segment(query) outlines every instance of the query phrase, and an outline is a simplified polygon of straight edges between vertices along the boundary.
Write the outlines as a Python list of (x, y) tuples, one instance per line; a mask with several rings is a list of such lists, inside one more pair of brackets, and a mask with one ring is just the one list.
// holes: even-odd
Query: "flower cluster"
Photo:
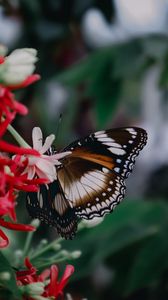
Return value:
[[(16, 222), (15, 206), (16, 204), (15, 200), (19, 190), (32, 191), (37, 190), (37, 184), (39, 180), (29, 181), (26, 175), (22, 174), (28, 162), (25, 160), (21, 160), (21, 155), (29, 154), (38, 155), (36, 150), (20, 147), (10, 144), (3, 140), (3, 137), (7, 129), (15, 117), (17, 113), (24, 115), (28, 112), (27, 108), (16, 100), (13, 91), (15, 89), (24, 87), (38, 80), (40, 76), (36, 74), (32, 75), (33, 67), (29, 68), (36, 60), (36, 52), (32, 49), (20, 49), (15, 51), (8, 56), (0, 56), (0, 225), (7, 228), (15, 230), (25, 230), (27, 231), (35, 229), (31, 226), (11, 223), (4, 220), (5, 215), (9, 217), (15, 222)], [(6, 247), (9, 242), (8, 238), (2, 230), (0, 230), (0, 247)], [(17, 155), (12, 159), (9, 155), (9, 153)], [(28, 61), (27, 65), (25, 65), (25, 61)]]
[[(0, 225), (9, 229), (16, 230), (22, 230), (29, 231), (35, 229), (31, 226), (8, 222), (3, 219), (7, 216), (13, 221), (16, 222), (16, 214), (15, 212), (16, 200), (19, 190), (30, 191), (36, 191), (38, 187), (38, 184), (46, 182), (44, 181), (46, 180), (38, 178), (34, 179), (33, 178), (29, 179), (27, 175), (24, 171), (30, 162), (26, 156), (31, 155), (35, 157), (41, 156), (39, 152), (33, 149), (25, 143), (20, 147), (9, 143), (4, 140), (4, 135), (7, 129), (9, 128), (17, 113), (23, 115), (27, 114), (28, 110), (25, 106), (17, 101), (13, 92), (13, 89), (22, 88), (36, 81), (41, 77), (37, 74), (31, 74), (34, 70), (34, 63), (37, 59), (36, 54), (36, 50), (32, 49), (17, 49), (8, 56), (0, 56)], [(0, 230), (0, 248), (7, 246), (9, 242), (8, 238), (2, 230)], [(11, 157), (12, 153), (14, 157)]]
[(29, 258), (25, 258), (25, 265), (27, 269), (27, 270), (18, 271), (16, 272), (16, 276), (17, 284), (21, 290), (23, 296), (24, 295), (24, 300), (30, 300), (37, 299), (41, 300), (46, 299), (51, 299), (55, 300), (59, 298), (60, 296), (62, 300), (63, 294), (63, 290), (74, 271), (74, 267), (71, 265), (67, 265), (61, 280), (58, 281), (58, 269), (57, 265), (52, 265), (50, 269), (45, 269), (39, 276), (37, 273), (37, 269), (30, 263)]
[[(29, 110), (15, 99), (14, 90), (19, 88), (23, 88), (36, 81), (41, 77), (37, 74), (32, 74), (34, 70), (34, 64), (37, 60), (37, 54), (35, 49), (19, 49), (14, 51), (8, 56), (2, 55), (0, 45), (0, 226), (6, 228), (14, 230), (31, 231), (35, 230), (35, 227), (17, 223), (15, 210), (17, 197), (20, 191), (31, 192), (38, 191), (39, 184), (49, 183), (54, 181), (57, 175), (55, 166), (60, 164), (59, 160), (71, 152), (59, 153), (55, 153), (48, 155), (51, 146), (55, 137), (53, 134), (47, 137), (43, 144), (43, 137), (40, 127), (35, 127), (32, 134), (33, 146), (28, 145), (19, 134), (11, 125), (17, 114), (26, 115)], [(44, 270), (39, 276), (37, 270), (26, 257), (25, 262), (26, 270), (16, 271), (16, 282), (23, 296), (24, 300), (62, 299), (63, 295), (63, 290), (69, 278), (74, 271), (74, 267), (70, 265), (66, 266), (62, 279), (58, 281), (58, 269), (57, 265), (53, 265), (48, 269)], [(8, 247), (9, 241), (7, 235), (0, 228), (0, 248)], [(4, 138), (7, 129), (18, 142), (19, 146), (7, 142)], [(5, 219), (7, 216), (11, 221)]]

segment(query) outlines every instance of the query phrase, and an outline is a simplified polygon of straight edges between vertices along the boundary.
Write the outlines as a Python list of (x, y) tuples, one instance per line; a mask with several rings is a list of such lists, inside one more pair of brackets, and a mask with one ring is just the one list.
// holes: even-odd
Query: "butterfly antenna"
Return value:
[(62, 119), (62, 114), (60, 114), (57, 126), (55, 136), (55, 140), (57, 140), (59, 133), (60, 126)]

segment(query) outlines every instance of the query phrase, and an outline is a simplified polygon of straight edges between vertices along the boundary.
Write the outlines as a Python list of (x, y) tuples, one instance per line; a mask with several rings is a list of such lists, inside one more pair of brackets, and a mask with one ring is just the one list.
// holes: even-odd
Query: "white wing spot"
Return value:
[[(105, 131), (99, 131), (93, 134), (96, 136), (98, 136), (105, 133)], [(106, 134), (106, 136), (107, 136), (107, 135)]]
[(126, 129), (129, 133), (133, 135), (137, 135), (137, 133), (134, 128), (126, 128)]
[(120, 168), (119, 167), (115, 167), (117, 168), (114, 168), (114, 171), (118, 173), (120, 172)]
[(117, 164), (118, 163), (121, 163), (123, 161), (120, 159), (116, 159)]
[(103, 173), (109, 173), (109, 170), (108, 169), (103, 167), (102, 169)]
[(110, 148), (107, 149), (114, 154), (121, 155), (127, 154), (126, 153), (125, 149), (124, 151), (123, 149), (110, 147)]
[(104, 142), (115, 143), (115, 140), (112, 139), (108, 137), (97, 137), (97, 140), (104, 143)]

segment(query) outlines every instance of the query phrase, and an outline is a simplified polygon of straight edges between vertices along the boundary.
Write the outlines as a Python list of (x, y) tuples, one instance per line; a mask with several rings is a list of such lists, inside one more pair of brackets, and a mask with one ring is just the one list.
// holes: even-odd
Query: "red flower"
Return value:
[(26, 107), (22, 104), (15, 100), (14, 94), (11, 91), (9, 87), (5, 87), (2, 85), (0, 85), (0, 114), (4, 116), (4, 114), (6, 118), (10, 118), (12, 116), (13, 118), (14, 113), (19, 113), (24, 115), (27, 114), (28, 111)]
[[(20, 230), (29, 231), (35, 229), (31, 226), (7, 222), (3, 218), (7, 216), (14, 222), (16, 222), (16, 215), (15, 210), (16, 202), (16, 198), (20, 190), (27, 191), (38, 191), (38, 184), (46, 183), (46, 179), (28, 179), (27, 175), (23, 173), (28, 163), (28, 159), (21, 156), (27, 155), (40, 156), (39, 152), (33, 149), (20, 147), (10, 144), (1, 139), (8, 127), (15, 117), (17, 113), (24, 115), (27, 114), (28, 110), (25, 106), (17, 101), (11, 90), (25, 87), (40, 79), (39, 74), (32, 74), (35, 67), (34, 65), (37, 60), (37, 51), (34, 49), (29, 49), (18, 49), (13, 51), (8, 57), (0, 56), (1, 82), (0, 87), (0, 226), (14, 230)], [(0, 248), (7, 246), (9, 242), (8, 238), (0, 228)], [(12, 159), (8, 157), (9, 152), (15, 155)]]
[[(26, 175), (22, 175), (22, 173), (27, 164), (26, 160), (21, 163), (21, 156), (15, 156), (13, 160), (1, 154), (0, 159), (0, 226), (10, 229), (14, 230), (29, 231), (35, 230), (34, 227), (26, 225), (18, 224), (4, 221), (4, 216), (9, 216), (12, 221), (16, 222), (16, 215), (15, 211), (16, 201), (15, 201), (19, 190), (30, 191), (38, 191), (38, 184), (45, 183), (45, 179), (37, 179), (29, 180)], [(2, 230), (0, 230), (0, 248), (5, 247), (9, 244), (9, 240)], [(24, 151), (24, 149), (20, 148), (20, 150)], [(31, 151), (33, 149), (26, 149)]]
[[(36, 229), (33, 226), (29, 225), (20, 224), (16, 223), (7, 222), (2, 218), (0, 218), (0, 226), (4, 226), (3, 227), (11, 230), (22, 231), (33, 231)], [(3, 248), (8, 246), (9, 242), (9, 240), (5, 233), (0, 229), (0, 248)]]
[(2, 64), (6, 61), (5, 60), (4, 56), (0, 56), (0, 64)]
[[(30, 262), (28, 258), (26, 258), (25, 261), (25, 266), (26, 266), (28, 270), (21, 271), (17, 271), (16, 274), (17, 285), (19, 286), (28, 285), (34, 283), (42, 282), (44, 284), (43, 287), (43, 291), (41, 295), (45, 298), (51, 297), (54, 300), (58, 299), (58, 297), (63, 297), (63, 290), (74, 271), (74, 267), (71, 265), (67, 265), (61, 280), (58, 281), (58, 268), (56, 265), (52, 265), (50, 269), (46, 269), (39, 275), (37, 275), (37, 270)], [(33, 299), (33, 295), (29, 295), (31, 296), (27, 296), (23, 299), (29, 300)], [(49, 284), (48, 282), (49, 279)]]

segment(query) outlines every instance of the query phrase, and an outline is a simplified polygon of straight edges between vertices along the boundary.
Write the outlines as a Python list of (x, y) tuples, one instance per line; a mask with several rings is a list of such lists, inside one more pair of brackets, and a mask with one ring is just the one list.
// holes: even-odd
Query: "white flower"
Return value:
[(28, 161), (28, 165), (25, 170), (24, 173), (28, 174), (28, 179), (32, 179), (36, 175), (40, 178), (45, 178), (47, 181), (52, 182), (57, 179), (56, 167), (54, 166), (57, 166), (61, 164), (59, 160), (68, 155), (72, 153), (68, 151), (66, 152), (58, 153), (51, 155), (43, 154), (46, 153), (48, 149), (49, 150), (55, 138), (54, 134), (49, 135), (45, 140), (44, 145), (43, 142), (43, 137), (41, 129), (39, 127), (35, 127), (32, 132), (33, 148), (33, 149), (37, 150), (40, 154), (40, 156), (27, 155)]
[(5, 61), (4, 63), (0, 65), (0, 69), (1, 79), (5, 84), (16, 85), (21, 83), (29, 76), (34, 72), (35, 67), (35, 63), (37, 60), (37, 50), (30, 48), (25, 48), (21, 49), (17, 49), (12, 52), (9, 56), (5, 57)]

